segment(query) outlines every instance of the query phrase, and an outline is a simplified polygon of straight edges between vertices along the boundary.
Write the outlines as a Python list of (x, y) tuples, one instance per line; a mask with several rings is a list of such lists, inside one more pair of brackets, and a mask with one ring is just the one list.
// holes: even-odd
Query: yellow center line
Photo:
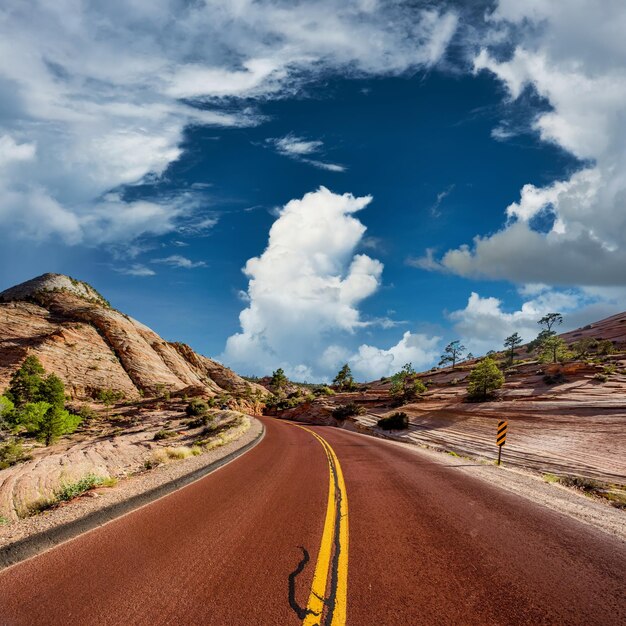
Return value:
[(311, 589), (307, 605), (307, 614), (303, 621), (303, 626), (315, 626), (323, 624), (327, 626), (344, 626), (346, 622), (347, 608), (348, 544), (348, 505), (345, 484), (340, 464), (335, 452), (325, 439), (310, 429), (291, 422), (287, 422), (312, 434), (321, 444), (327, 456), (329, 469), (329, 487), (327, 508), (323, 532)]

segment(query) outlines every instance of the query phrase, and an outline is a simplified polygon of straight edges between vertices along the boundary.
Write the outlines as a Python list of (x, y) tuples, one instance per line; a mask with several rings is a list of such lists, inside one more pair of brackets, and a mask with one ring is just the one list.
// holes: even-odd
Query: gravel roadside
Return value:
[[(120, 513), (109, 517), (116, 517), (128, 511), (121, 510), (129, 500), (137, 499), (137, 506), (145, 505), (150, 498), (146, 495), (146, 501), (141, 501), (142, 495), (159, 489), (154, 499), (165, 495), (169, 484), (174, 483), (174, 488), (185, 483), (186, 477), (191, 477), (190, 483), (203, 475), (203, 469), (215, 463), (260, 439), (264, 431), (261, 422), (249, 416), (249, 423), (244, 427), (236, 438), (221, 446), (207, 451), (200, 455), (183, 460), (172, 462), (121, 480), (116, 486), (108, 488), (97, 488), (69, 502), (61, 504), (38, 515), (0, 526), (0, 568), (25, 558), (23, 555), (16, 557), (10, 555), (12, 547), (28, 542), (30, 538), (53, 536), (73, 523), (89, 517), (98, 519), (98, 513), (120, 505)], [(104, 514), (102, 520), (91, 524), (92, 528), (108, 521)], [(50, 545), (54, 545), (60, 541), (50, 539)], [(129, 510), (137, 507), (129, 505)], [(42, 551), (33, 548), (34, 552)], [(16, 552), (22, 552), (20, 547)], [(69, 532), (74, 535), (79, 533)]]

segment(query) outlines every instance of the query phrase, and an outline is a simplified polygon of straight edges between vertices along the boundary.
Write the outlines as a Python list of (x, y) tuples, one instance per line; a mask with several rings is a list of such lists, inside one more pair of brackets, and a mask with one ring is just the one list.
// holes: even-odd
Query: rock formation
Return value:
[(35, 354), (48, 372), (54, 372), (64, 380), (68, 394), (73, 398), (93, 397), (100, 389), (121, 390), (129, 400), (144, 394), (167, 390), (174, 392), (189, 387), (202, 387), (208, 395), (217, 395), (225, 391), (239, 395), (267, 392), (261, 387), (246, 381), (219, 363), (195, 353), (188, 345), (167, 342), (145, 325), (116, 310), (91, 285), (60, 274), (45, 274), (0, 293), (0, 391), (6, 387), (12, 374), (29, 354)]

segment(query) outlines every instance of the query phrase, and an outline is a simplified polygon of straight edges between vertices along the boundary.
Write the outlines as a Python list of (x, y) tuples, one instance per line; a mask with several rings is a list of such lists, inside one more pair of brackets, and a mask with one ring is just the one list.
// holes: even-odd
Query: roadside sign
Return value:
[(498, 447), (498, 456), (497, 465), (500, 465), (501, 459), (501, 454), (502, 448), (506, 442), (506, 438), (508, 427), (508, 421), (502, 420), (498, 424), (496, 443)]
[(499, 447), (505, 445), (508, 426), (508, 421), (499, 421), (498, 426), (496, 443)]

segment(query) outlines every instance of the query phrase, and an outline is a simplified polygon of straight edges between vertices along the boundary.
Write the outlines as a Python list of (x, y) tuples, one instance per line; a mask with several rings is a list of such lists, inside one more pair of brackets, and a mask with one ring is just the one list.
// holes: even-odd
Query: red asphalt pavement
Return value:
[[(291, 604), (306, 605), (326, 515), (329, 467), (322, 445), (307, 431), (273, 419), (263, 419), (268, 432), (262, 442), (237, 460), (181, 490), (32, 559), (0, 572), (0, 625), (37, 624), (134, 624), (288, 625), (302, 623)], [(349, 509), (348, 624), (565, 625), (626, 625), (626, 549), (622, 541), (469, 476), (452, 466), (387, 442), (333, 428), (311, 427), (331, 444), (344, 471)], [(312, 558), (295, 578), (295, 597), (290, 598), (290, 576), (303, 558), (302, 546)]]

